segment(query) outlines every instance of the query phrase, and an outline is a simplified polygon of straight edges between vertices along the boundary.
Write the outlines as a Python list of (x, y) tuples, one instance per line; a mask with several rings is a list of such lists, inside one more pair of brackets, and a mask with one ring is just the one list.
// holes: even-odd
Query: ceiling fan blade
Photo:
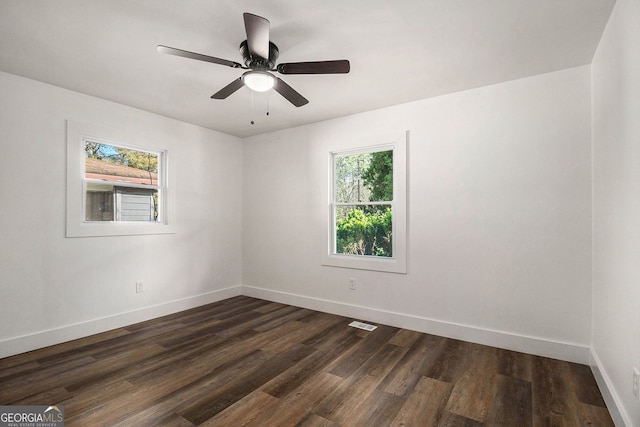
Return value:
[(282, 74), (328, 74), (349, 73), (350, 69), (350, 64), (348, 60), (333, 60), (329, 61), (298, 62), (294, 63), (282, 63), (277, 66), (277, 71)]
[(243, 14), (247, 38), (247, 42), (250, 54), (267, 60), (269, 59), (269, 40), (270, 22), (265, 18), (249, 13), (245, 13)]
[(244, 86), (244, 81), (243, 83), (242, 78), (238, 78), (211, 96), (212, 99), (225, 99), (232, 94)]
[(243, 68), (242, 65), (236, 62), (218, 58), (200, 54), (179, 49), (161, 45), (158, 45), (157, 48), (158, 52), (162, 53), (169, 54), (202, 61), (228, 66), (234, 68)]
[(300, 107), (310, 102), (290, 86), (282, 80), (276, 77), (276, 81), (274, 85), (274, 90), (276, 91), (295, 106)]

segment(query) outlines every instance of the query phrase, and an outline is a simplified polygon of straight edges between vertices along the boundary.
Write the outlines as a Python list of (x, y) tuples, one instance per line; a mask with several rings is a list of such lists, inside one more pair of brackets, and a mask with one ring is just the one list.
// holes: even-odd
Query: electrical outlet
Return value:
[(144, 292), (143, 282), (136, 282), (136, 293), (140, 293)]
[(633, 393), (636, 398), (636, 399), (640, 401), (640, 373), (637, 368), (633, 368)]
[(349, 289), (352, 290), (357, 290), (357, 283), (355, 278), (350, 278), (349, 281)]

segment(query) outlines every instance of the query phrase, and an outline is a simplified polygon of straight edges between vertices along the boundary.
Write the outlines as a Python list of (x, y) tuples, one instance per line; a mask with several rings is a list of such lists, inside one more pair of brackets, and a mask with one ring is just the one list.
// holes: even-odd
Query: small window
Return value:
[(382, 145), (333, 151), (330, 156), (328, 235), (329, 244), (327, 253), (323, 258), (323, 265), (401, 273), (406, 273), (406, 251), (407, 231), (406, 208), (406, 185), (407, 171), (406, 166), (407, 134), (392, 142)]
[(169, 183), (167, 150), (154, 144), (157, 138), (151, 138), (147, 141), (136, 140), (134, 144), (130, 144), (127, 134), (115, 129), (97, 125), (67, 121), (67, 237), (86, 237), (175, 233), (173, 209), (175, 190)]
[(161, 179), (162, 153), (127, 148), (106, 143), (93, 139), (84, 138), (84, 177), (85, 221), (132, 221), (153, 222), (162, 221), (162, 194)]

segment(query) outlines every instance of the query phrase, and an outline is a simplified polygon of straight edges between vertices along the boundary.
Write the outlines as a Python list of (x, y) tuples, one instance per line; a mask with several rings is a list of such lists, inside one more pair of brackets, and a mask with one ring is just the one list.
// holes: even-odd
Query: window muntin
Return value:
[[(366, 131), (355, 135), (345, 136), (345, 138), (336, 140), (333, 147), (329, 149), (328, 158), (324, 156), (327, 172), (325, 184), (326, 218), (324, 229), (326, 244), (321, 257), (325, 266), (403, 274), (407, 274), (408, 220), (408, 165), (409, 131), (399, 132), (392, 131), (382, 134)], [(365, 204), (372, 210), (376, 208), (382, 210), (391, 206), (391, 256), (347, 254), (336, 252), (336, 207), (339, 203), (346, 211), (352, 204), (362, 209)], [(386, 193), (392, 196), (379, 196), (362, 199), (362, 182), (360, 202), (357, 196), (335, 196), (341, 192), (336, 190), (336, 174), (335, 161), (336, 157), (357, 154), (393, 151), (391, 166), (392, 174), (386, 173), (380, 175), (388, 178), (388, 185), (382, 185), (378, 176), (378, 188), (387, 188)], [(371, 141), (381, 141), (381, 145), (371, 144)], [(356, 191), (342, 194), (357, 194), (357, 186)], [(357, 181), (351, 181), (357, 185)]]
[(162, 221), (163, 214), (162, 191), (163, 160), (161, 152), (129, 148), (93, 138), (84, 137), (83, 141), (84, 157), (83, 192), (85, 211), (84, 222), (125, 222), (129, 221), (150, 222)]
[(332, 205), (332, 239), (333, 255), (344, 255), (393, 258), (394, 235), (393, 230), (394, 226), (393, 217), (394, 206), (393, 197), (393, 147), (379, 147), (375, 149), (367, 149), (355, 152), (333, 153)]

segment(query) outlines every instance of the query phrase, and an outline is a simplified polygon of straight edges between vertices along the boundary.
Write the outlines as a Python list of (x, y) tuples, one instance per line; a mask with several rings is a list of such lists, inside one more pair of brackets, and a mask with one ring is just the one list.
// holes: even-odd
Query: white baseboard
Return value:
[(0, 341), (0, 358), (6, 357), (45, 347), (103, 332), (159, 317), (218, 301), (237, 296), (241, 294), (241, 286), (236, 286), (227, 288), (147, 307), (90, 320), (83, 322), (50, 329), (7, 339)]
[(366, 321), (373, 322), (470, 342), (546, 357), (589, 365), (589, 350), (587, 346), (571, 343), (552, 341), (539, 338), (513, 334), (466, 325), (452, 323), (416, 316), (376, 309), (329, 300), (315, 298), (256, 287), (242, 285), (242, 295), (288, 304)]
[(589, 364), (593, 373), (600, 390), (616, 427), (634, 427), (630, 417), (625, 410), (618, 395), (597, 354), (593, 348), (590, 349), (590, 360)]
[(118, 328), (241, 295), (253, 297), (339, 315), (351, 318), (393, 326), (470, 342), (551, 358), (590, 365), (616, 427), (629, 427), (633, 426), (595, 351), (585, 346), (518, 335), (466, 325), (450, 323), (432, 319), (317, 298), (243, 285), (227, 288), (126, 312), (7, 339), (0, 341), (0, 358), (6, 357), (80, 338)]
[(0, 358), (10, 356), (129, 325), (240, 295), (244, 295), (358, 319), (481, 344), (547, 357), (584, 364), (590, 364), (590, 352), (588, 347), (570, 343), (556, 342), (534, 337), (523, 336), (466, 325), (450, 323), (432, 319), (317, 298), (244, 285), (218, 290), (212, 292), (87, 321), (37, 332), (0, 341)]

